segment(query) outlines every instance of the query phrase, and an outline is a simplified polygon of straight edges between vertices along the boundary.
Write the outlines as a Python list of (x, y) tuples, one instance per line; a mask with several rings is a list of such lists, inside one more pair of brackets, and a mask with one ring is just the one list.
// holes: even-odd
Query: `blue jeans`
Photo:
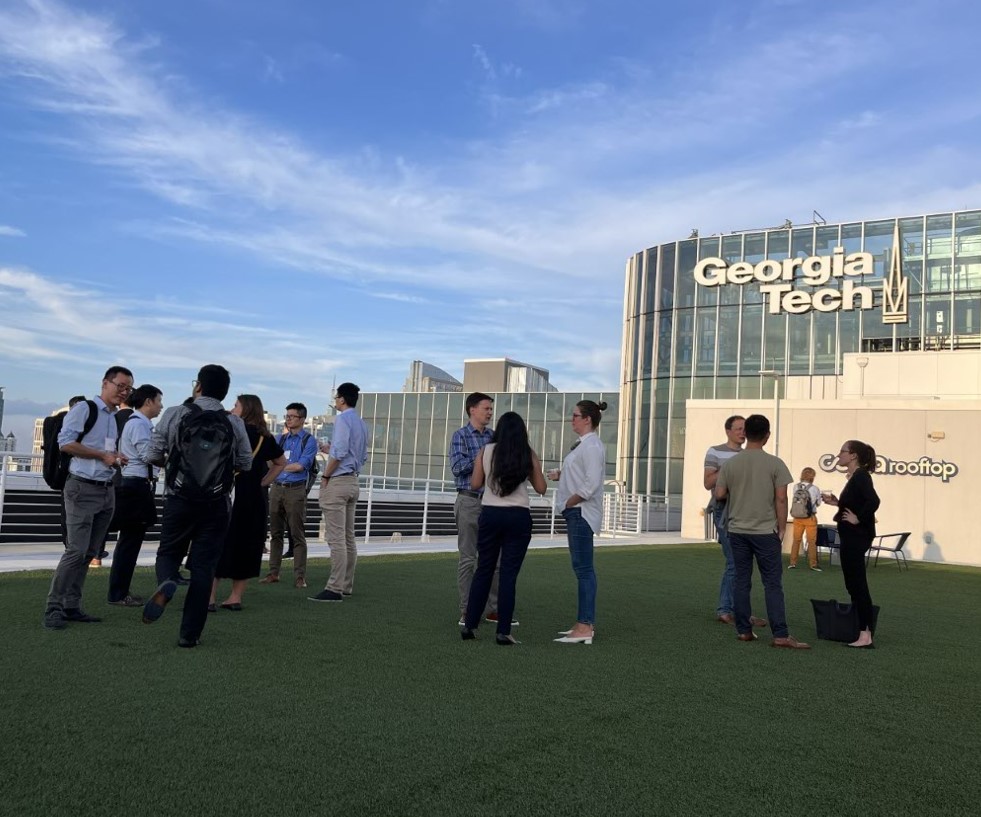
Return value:
[(578, 581), (578, 597), (577, 622), (591, 626), (595, 624), (595, 603), (597, 588), (597, 582), (593, 561), (594, 533), (582, 515), (581, 509), (574, 507), (561, 511), (566, 523), (569, 548), (573, 569)]
[(738, 633), (742, 634), (751, 632), (751, 597), (753, 562), (755, 556), (763, 584), (766, 608), (773, 637), (786, 637), (788, 633), (782, 584), (782, 570), (781, 541), (776, 533), (764, 534), (745, 534), (730, 532), (728, 536), (735, 567), (734, 600), (735, 625)]
[(720, 586), (718, 607), (716, 613), (720, 615), (730, 614), (734, 612), (733, 597), (733, 588), (735, 577), (735, 567), (728, 534), (723, 521), (723, 514), (725, 510), (724, 504), (714, 508), (713, 515), (718, 540), (722, 548), (725, 560), (725, 566)]
[(497, 634), (510, 635), (515, 604), (516, 580), (530, 543), (532, 528), (531, 514), (528, 508), (491, 506), (484, 505), (481, 510), (478, 522), (478, 537), (477, 541), (478, 561), (471, 585), (465, 617), (465, 627), (472, 630), (478, 626), (487, 604), (494, 576), (499, 564), (498, 613)]

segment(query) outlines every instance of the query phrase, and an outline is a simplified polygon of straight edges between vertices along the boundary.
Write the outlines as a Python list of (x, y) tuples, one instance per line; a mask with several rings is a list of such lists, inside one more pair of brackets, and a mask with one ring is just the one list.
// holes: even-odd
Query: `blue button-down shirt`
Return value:
[(493, 440), (493, 430), (488, 427), (479, 432), (471, 423), (453, 433), (451, 442), (450, 461), (451, 469), (455, 479), (455, 485), (458, 490), (471, 490), (470, 482), (476, 457), (480, 450)]
[[(79, 441), (78, 437), (83, 432), (86, 421), (89, 416), (89, 406), (87, 401), (81, 401), (71, 408), (65, 417), (58, 438), (59, 447), (78, 441), (84, 446), (101, 451), (106, 450), (106, 439), (111, 437), (115, 441), (117, 432), (114, 416), (116, 409), (111, 408), (97, 395), (93, 400), (99, 409), (98, 416), (90, 432)], [(104, 464), (101, 460), (76, 457), (72, 457), (69, 467), (69, 473), (85, 478), (103, 481), (112, 479), (114, 469)]]
[(330, 458), (338, 460), (339, 464), (331, 476), (339, 476), (349, 474), (359, 474), (367, 459), (367, 428), (365, 423), (353, 408), (349, 408), (336, 415), (330, 451)]
[(149, 449), (153, 428), (152, 423), (141, 411), (135, 411), (125, 424), (119, 442), (119, 452), (128, 458), (128, 462), (122, 469), (122, 477), (130, 477), (148, 478), (155, 477), (159, 469), (149, 464)]
[(297, 472), (289, 472), (283, 471), (276, 480), (277, 484), (284, 485), (306, 482), (309, 472), (312, 467), (317, 455), (318, 447), (316, 440), (309, 432), (301, 431), (297, 433), (289, 432), (280, 438), (279, 443), (287, 457), (288, 464), (298, 463), (302, 465), (304, 470)]

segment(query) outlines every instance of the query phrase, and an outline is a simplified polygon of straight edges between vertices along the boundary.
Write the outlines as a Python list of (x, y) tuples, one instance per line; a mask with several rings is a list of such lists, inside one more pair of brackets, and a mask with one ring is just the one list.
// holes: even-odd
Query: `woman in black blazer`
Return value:
[(856, 440), (850, 440), (843, 445), (838, 455), (838, 463), (845, 467), (847, 483), (840, 496), (824, 495), (825, 502), (840, 508), (834, 518), (838, 525), (840, 544), (840, 560), (845, 583), (858, 617), (860, 631), (858, 639), (847, 646), (857, 648), (873, 648), (872, 633), (873, 606), (866, 575), (866, 556), (876, 535), (875, 514), (881, 502), (875, 491), (871, 474), (876, 468), (876, 454), (871, 446)]

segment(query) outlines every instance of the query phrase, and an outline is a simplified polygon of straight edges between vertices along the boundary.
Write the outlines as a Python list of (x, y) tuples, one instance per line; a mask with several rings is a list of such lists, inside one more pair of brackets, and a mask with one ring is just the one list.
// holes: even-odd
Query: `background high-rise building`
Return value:
[(463, 392), (470, 393), (476, 391), (488, 393), (514, 393), (555, 392), (556, 388), (549, 382), (549, 371), (544, 368), (506, 358), (470, 359), (464, 361), (464, 373)]
[(442, 369), (432, 364), (415, 359), (410, 365), (410, 370), (402, 389), (403, 393), (434, 392), (461, 392), (464, 384)]

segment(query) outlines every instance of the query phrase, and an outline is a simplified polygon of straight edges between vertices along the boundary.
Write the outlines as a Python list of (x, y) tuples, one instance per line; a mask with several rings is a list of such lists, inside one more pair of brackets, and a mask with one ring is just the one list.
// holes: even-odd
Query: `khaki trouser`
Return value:
[(809, 566), (817, 567), (817, 519), (815, 514), (810, 517), (801, 519), (793, 518), (793, 538), (790, 559), (790, 565), (796, 565), (798, 558), (803, 536), (806, 532), (808, 547), (808, 558)]
[(353, 474), (346, 474), (341, 476), (332, 476), (326, 487), (321, 489), (319, 500), (325, 522), (327, 540), (330, 549), (331, 571), (326, 587), (330, 591), (348, 595), (353, 593), (353, 580), (357, 559), (357, 551), (355, 539), (355, 512), (360, 490), (357, 476)]
[(305, 578), (307, 561), (307, 542), (305, 532), (306, 506), (307, 500), (305, 482), (287, 486), (275, 482), (270, 488), (269, 502), (270, 510), (270, 530), (271, 536), (269, 566), (269, 572), (278, 574), (281, 569), (285, 531), (288, 526), (293, 542), (293, 569), (295, 579)]

